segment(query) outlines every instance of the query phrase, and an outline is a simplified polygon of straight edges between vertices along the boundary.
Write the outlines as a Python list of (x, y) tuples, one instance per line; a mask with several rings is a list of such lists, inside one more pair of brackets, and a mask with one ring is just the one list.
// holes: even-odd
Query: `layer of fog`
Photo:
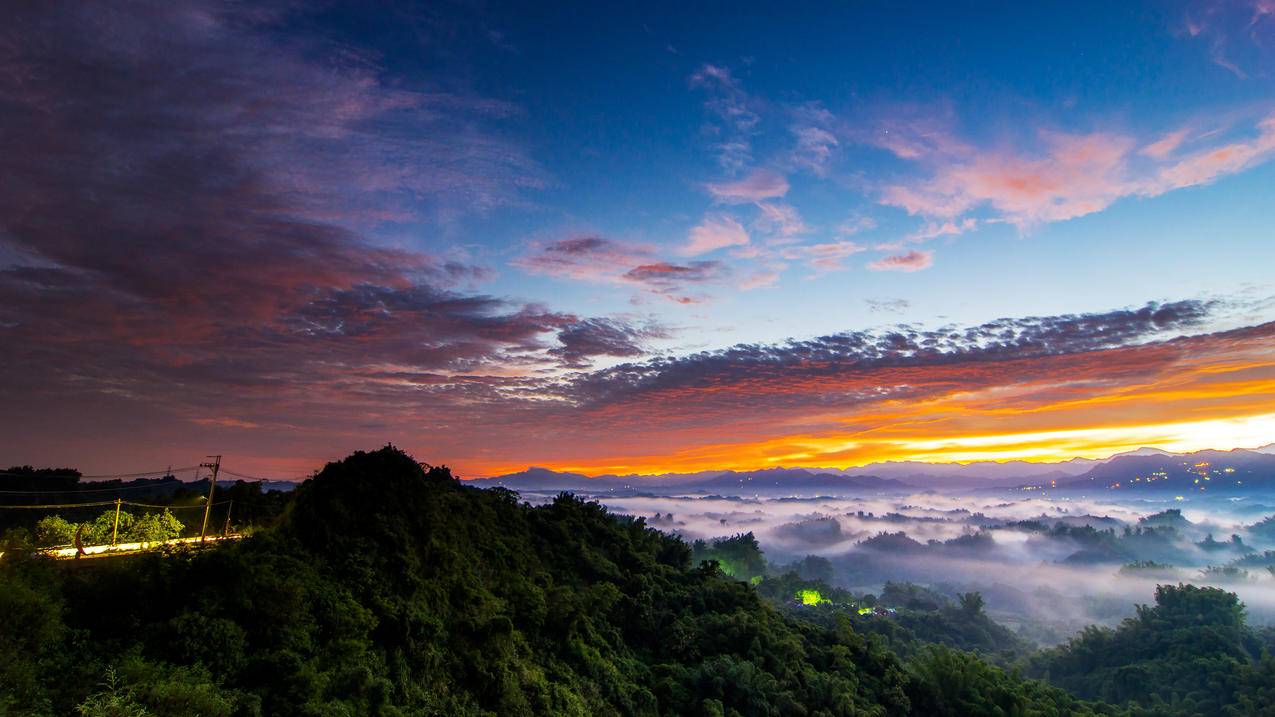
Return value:
[[(1091, 624), (1112, 624), (1132, 614), (1135, 604), (1153, 603), (1156, 584), (1184, 582), (1222, 587), (1240, 594), (1254, 623), (1275, 623), (1275, 576), (1266, 567), (1274, 565), (1275, 523), (1253, 527), (1275, 511), (1275, 498), (1128, 500), (1026, 497), (1012, 492), (995, 496), (927, 493), (906, 496), (848, 497), (592, 496), (617, 514), (644, 518), (647, 524), (693, 541), (753, 532), (771, 564), (778, 567), (814, 554), (828, 559), (834, 567), (833, 583), (858, 592), (878, 592), (886, 581), (911, 581), (950, 594), (976, 590), (984, 594), (990, 614), (1006, 624), (1023, 627), (1040, 641), (1052, 642)], [(1097, 536), (1084, 526), (1112, 533)], [(534, 503), (549, 496), (523, 496)]]

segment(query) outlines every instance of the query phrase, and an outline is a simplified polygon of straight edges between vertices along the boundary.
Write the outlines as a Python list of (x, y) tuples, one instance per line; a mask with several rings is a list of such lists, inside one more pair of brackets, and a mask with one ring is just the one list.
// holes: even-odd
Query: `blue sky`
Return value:
[[(886, 134), (939, 133), (976, 151), (1034, 160), (1045, 155), (1043, 133), (1124, 138), (1133, 164), (1139, 147), (1181, 130), (1200, 150), (1255, 137), (1257, 123), (1275, 108), (1268, 69), (1275, 21), (1257, 4), (947, 4), (922, 11), (887, 3), (854, 3), (838, 9), (708, 7), (689, 15), (678, 8), (488, 7), (435, 20), (460, 27), (440, 41), (382, 43), (386, 72), (405, 84), (479, 94), (516, 105), (516, 113), (491, 124), (491, 131), (514, 139), (540, 168), (540, 186), (504, 206), (423, 224), (412, 242), (424, 251), (458, 251), (494, 271), (483, 289), (592, 314), (643, 315), (688, 330), (659, 343), (667, 349), (811, 335), (894, 321), (971, 323), (1002, 316), (1008, 295), (1019, 312), (1039, 314), (1106, 309), (1154, 300), (1229, 295), (1244, 287), (1271, 285), (1262, 260), (1271, 258), (1275, 210), (1265, 153), (1241, 171), (1220, 172), (1190, 186), (1139, 196), (1135, 189), (1101, 193), (1105, 208), (1078, 216), (1005, 224), (1006, 214), (980, 202), (958, 218), (978, 222), (974, 228), (905, 247), (933, 253), (933, 266), (916, 272), (872, 271), (866, 265), (895, 252), (877, 249), (951, 218), (916, 214), (882, 201), (883, 187), (923, 180), (934, 166), (901, 158), (876, 142)], [(750, 202), (716, 201), (707, 186), (745, 179), (754, 171), (775, 172), (789, 184), (786, 194), (763, 201), (790, 209), (804, 226), (786, 245), (791, 256), (804, 247), (848, 240), (861, 248), (833, 270), (811, 269), (808, 260), (740, 258), (737, 246), (694, 257), (726, 264), (732, 276), (698, 287), (696, 304), (679, 305), (628, 284), (540, 275), (510, 265), (519, 257), (564, 238), (588, 236), (651, 247), (650, 259), (675, 260), (693, 228), (712, 215), (737, 220), (754, 247), (776, 238), (758, 226), (760, 210)], [(798, 130), (828, 131), (832, 144), (817, 168), (799, 158)], [(743, 131), (713, 107), (716, 101), (748, 115)], [(1150, 169), (1129, 169), (1121, 181), (1146, 182)], [(730, 87), (704, 77), (706, 67), (729, 76)], [(745, 146), (731, 158), (719, 146), (733, 141)], [(354, 39), (378, 40), (383, 24)]]

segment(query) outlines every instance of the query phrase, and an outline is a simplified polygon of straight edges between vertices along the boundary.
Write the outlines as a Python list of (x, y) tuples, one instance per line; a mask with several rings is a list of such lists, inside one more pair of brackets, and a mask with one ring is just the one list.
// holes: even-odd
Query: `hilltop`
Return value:
[(238, 544), (195, 552), (125, 558), (72, 570), (37, 559), (0, 565), (0, 607), (11, 617), (0, 631), (0, 702), (10, 714), (102, 714), (215, 715), (410, 714), (437, 715), (745, 715), (939, 714), (961, 704), (963, 714), (1087, 714), (1091, 709), (1057, 689), (1018, 678), (961, 653), (931, 652), (909, 664), (839, 619), (822, 626), (787, 616), (711, 563), (693, 566), (687, 543), (565, 494), (542, 507), (530, 507), (505, 490), (481, 490), (459, 484), (445, 467), (425, 467), (390, 447), (331, 464), (299, 488), (280, 524)]

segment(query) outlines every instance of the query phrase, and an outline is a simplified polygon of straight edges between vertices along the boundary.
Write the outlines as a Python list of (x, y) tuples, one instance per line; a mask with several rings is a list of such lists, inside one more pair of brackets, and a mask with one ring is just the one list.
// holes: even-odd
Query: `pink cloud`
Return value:
[(688, 293), (688, 287), (716, 282), (722, 279), (730, 272), (719, 261), (693, 261), (686, 264), (677, 264), (661, 261), (638, 266), (626, 272), (623, 276), (624, 280), (642, 285), (653, 293), (681, 304), (689, 304), (700, 303), (706, 299), (703, 295)]
[(1140, 187), (1140, 193), (1146, 196), (1153, 196), (1177, 189), (1210, 183), (1224, 176), (1240, 172), (1265, 162), (1275, 155), (1275, 112), (1258, 123), (1258, 136), (1248, 140), (1237, 141), (1197, 151), (1168, 166), (1161, 169), (1153, 180)]
[(854, 216), (840, 223), (837, 228), (837, 235), (841, 237), (846, 237), (855, 235), (865, 231), (869, 231), (877, 227), (877, 223), (874, 218), (867, 216)]
[(739, 288), (745, 291), (763, 288), (768, 288), (774, 286), (778, 281), (780, 275), (777, 271), (771, 270), (762, 270), (753, 273), (743, 279), (739, 284)]
[(1182, 157), (1177, 154), (1189, 135), (1186, 129), (1170, 132), (1147, 144), (1125, 135), (1106, 132), (1077, 134), (1039, 132), (1040, 146), (1037, 150), (966, 151), (958, 142), (953, 151), (936, 150), (923, 161), (931, 170), (927, 177), (886, 187), (881, 192), (882, 203), (904, 209), (911, 214), (939, 221), (920, 234), (950, 234), (965, 230), (971, 212), (980, 209), (990, 210), (995, 220), (1010, 223), (1022, 228), (1080, 217), (1103, 210), (1119, 199), (1132, 196), (1154, 197), (1176, 189), (1207, 184), (1225, 176), (1246, 170), (1275, 156), (1275, 113), (1256, 124), (1256, 135), (1204, 147)]
[(1250, 74), (1245, 68), (1259, 71), (1270, 64), (1272, 46), (1270, 42), (1271, 19), (1275, 14), (1275, 3), (1271, 0), (1207, 0), (1195, 3), (1184, 20), (1183, 29), (1186, 35), (1198, 42), (1207, 43), (1208, 58), (1216, 65), (1226, 70), (1240, 80), (1247, 80)]
[(1140, 154), (1156, 159), (1164, 159), (1179, 148), (1189, 134), (1186, 128), (1167, 133), (1157, 140), (1145, 146), (1139, 150)]
[(866, 250), (864, 246), (849, 240), (834, 241), (809, 245), (786, 247), (779, 253), (784, 259), (807, 262), (816, 275), (845, 269), (844, 260), (853, 255)]
[(782, 203), (758, 203), (758, 207), (761, 213), (756, 222), (756, 226), (760, 231), (785, 237), (790, 237), (810, 231), (795, 208), (790, 205)]
[(512, 261), (512, 265), (532, 273), (580, 281), (599, 282), (619, 282), (627, 269), (651, 260), (653, 253), (649, 247), (632, 245), (595, 236), (580, 236), (535, 246), (533, 251)]
[(971, 231), (977, 227), (977, 221), (973, 218), (968, 218), (958, 221), (931, 222), (906, 237), (906, 241), (917, 243), (924, 242), (944, 236), (955, 236)]
[(824, 176), (827, 171), (827, 165), (831, 160), (834, 152), (839, 145), (837, 138), (828, 130), (813, 126), (795, 126), (790, 128), (796, 139), (796, 145), (790, 157), (791, 162), (798, 166), (809, 170), (820, 176)]
[(783, 197), (789, 191), (789, 184), (784, 176), (771, 170), (758, 169), (753, 171), (745, 178), (734, 182), (717, 184), (708, 184), (707, 189), (717, 202), (730, 204), (744, 204)]
[(914, 250), (901, 254), (888, 256), (868, 264), (868, 268), (877, 271), (893, 271), (914, 272), (929, 268), (933, 263), (933, 252), (926, 250)]
[(681, 264), (660, 260), (652, 248), (591, 236), (580, 236), (536, 246), (533, 251), (512, 261), (513, 265), (531, 273), (586, 282), (625, 285), (683, 304), (700, 303), (707, 298), (691, 289), (721, 282), (730, 274), (727, 268), (719, 261), (693, 261)]
[(688, 256), (694, 256), (727, 247), (747, 245), (750, 239), (747, 231), (738, 221), (726, 214), (713, 214), (705, 217), (690, 233), (687, 245), (683, 248), (681, 253)]

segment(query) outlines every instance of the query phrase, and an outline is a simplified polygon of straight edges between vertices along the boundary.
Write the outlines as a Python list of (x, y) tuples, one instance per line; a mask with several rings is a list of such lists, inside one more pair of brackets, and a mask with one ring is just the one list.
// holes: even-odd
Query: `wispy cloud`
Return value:
[(1253, 72), (1264, 74), (1275, 52), (1275, 3), (1270, 0), (1204, 0), (1188, 4), (1182, 23), (1185, 36), (1205, 44), (1211, 61), (1240, 80), (1247, 80)]
[(892, 151), (929, 169), (928, 176), (883, 187), (881, 202), (941, 222), (932, 226), (941, 233), (957, 233), (975, 210), (986, 210), (996, 219), (1025, 229), (1040, 224), (1071, 219), (1101, 211), (1124, 197), (1155, 197), (1179, 189), (1207, 184), (1270, 160), (1275, 154), (1275, 115), (1267, 115), (1248, 130), (1207, 137), (1193, 137), (1188, 130), (1175, 130), (1147, 142), (1123, 134), (1103, 132), (1080, 134), (1041, 131), (1038, 135), (1040, 146), (1033, 150), (977, 149), (964, 142), (934, 142), (921, 152), (908, 143), (906, 151), (887, 144)]
[(743, 179), (737, 181), (717, 184), (708, 184), (707, 189), (716, 201), (729, 204), (752, 203), (783, 197), (789, 191), (789, 184), (784, 176), (774, 171), (763, 169), (755, 169)]
[(622, 243), (597, 236), (587, 235), (536, 245), (529, 253), (514, 259), (511, 263), (516, 267), (532, 273), (584, 281), (609, 282), (618, 280), (627, 269), (642, 263), (651, 261), (655, 253), (651, 247)]
[(705, 63), (690, 78), (691, 87), (703, 89), (709, 96), (704, 105), (713, 117), (713, 123), (705, 128), (710, 137), (720, 165), (728, 171), (735, 172), (752, 163), (752, 137), (761, 118), (752, 107), (750, 97), (728, 68)]
[(819, 103), (807, 103), (792, 109), (793, 120), (788, 129), (796, 143), (788, 157), (789, 163), (795, 167), (809, 171), (820, 177), (827, 175), (835, 154), (841, 146), (835, 132), (836, 117)]
[(721, 281), (728, 272), (719, 261), (698, 261), (681, 264), (663, 261), (652, 247), (619, 242), (595, 236), (584, 236), (538, 245), (529, 253), (512, 261), (514, 266), (533, 273), (580, 281), (626, 285), (684, 304), (698, 303), (705, 299), (699, 288)]
[(687, 242), (682, 249), (682, 255), (695, 256), (728, 247), (748, 245), (750, 239), (747, 230), (732, 216), (721, 213), (706, 215), (701, 222), (690, 231)]
[(746, 276), (740, 281), (739, 288), (746, 291), (772, 287), (776, 285), (780, 277), (779, 271), (768, 269), (762, 269), (754, 272)]
[(844, 262), (850, 256), (865, 251), (865, 247), (853, 241), (845, 240), (819, 243), (797, 246), (785, 247), (780, 253), (786, 259), (806, 261), (816, 276), (826, 273), (846, 269)]
[(910, 302), (904, 299), (873, 299), (869, 298), (864, 300), (870, 310), (874, 313), (902, 313), (911, 307)]
[(756, 228), (762, 233), (775, 235), (785, 238), (789, 238), (810, 232), (810, 228), (806, 225), (795, 207), (785, 203), (771, 202), (762, 202), (757, 205), (760, 212), (755, 223)]
[(694, 261), (683, 264), (664, 262), (655, 262), (638, 266), (626, 272), (622, 278), (643, 285), (652, 291), (678, 303), (686, 304), (701, 303), (704, 299), (703, 295), (691, 291), (691, 287), (719, 282), (729, 273), (724, 264), (717, 261)]
[(877, 271), (890, 271), (913, 272), (928, 268), (933, 265), (933, 252), (929, 250), (912, 250), (905, 253), (887, 256), (872, 262), (867, 265), (869, 269)]

